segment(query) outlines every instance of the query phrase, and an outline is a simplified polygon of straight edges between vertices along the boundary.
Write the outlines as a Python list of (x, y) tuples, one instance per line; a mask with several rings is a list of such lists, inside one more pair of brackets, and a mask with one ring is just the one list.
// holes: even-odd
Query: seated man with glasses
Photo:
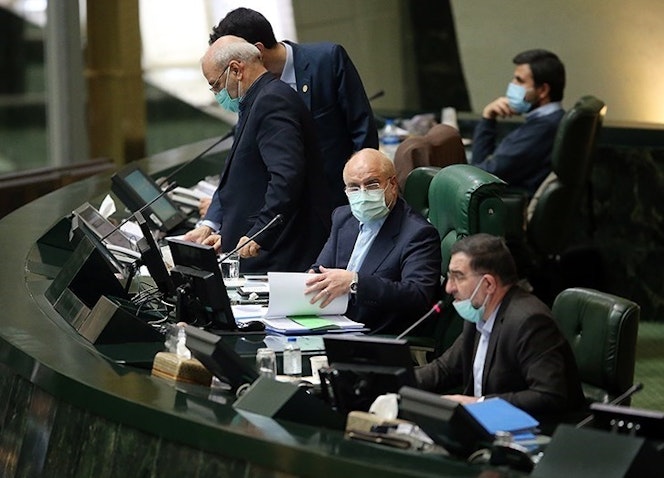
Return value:
[(582, 410), (584, 402), (579, 375), (572, 349), (555, 322), (548, 307), (534, 296), (516, 285), (517, 277), (514, 260), (502, 239), (488, 234), (478, 234), (461, 239), (453, 245), (445, 289), (454, 299), (453, 305), (461, 317), (466, 320), (462, 333), (448, 350), (432, 362), (415, 370), (417, 387), (440, 394), (460, 390), (460, 394), (444, 395), (449, 399), (465, 404), (482, 400), (486, 397), (500, 397), (543, 421), (551, 421), (562, 414)]
[(306, 293), (311, 295), (311, 302), (325, 306), (337, 296), (349, 295), (349, 304), (346, 314), (351, 319), (365, 324), (373, 333), (398, 334), (429, 310), (437, 300), (440, 287), (441, 252), (439, 235), (436, 229), (417, 212), (411, 209), (399, 195), (393, 162), (378, 150), (366, 148), (355, 153), (344, 166), (343, 177), (349, 205), (339, 207), (333, 212), (331, 234), (311, 270), (312, 278), (308, 280)]

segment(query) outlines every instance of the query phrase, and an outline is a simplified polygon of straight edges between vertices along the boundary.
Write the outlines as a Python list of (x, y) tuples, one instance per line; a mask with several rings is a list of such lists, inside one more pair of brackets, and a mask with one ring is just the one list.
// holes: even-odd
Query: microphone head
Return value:
[(171, 183), (163, 190), (162, 194), (165, 193), (167, 193), (173, 191), (174, 189), (178, 187), (177, 181), (176, 183), (175, 181)]
[(274, 220), (273, 224), (276, 225), (280, 225), (284, 222), (282, 214), (278, 214), (274, 217), (273, 222)]

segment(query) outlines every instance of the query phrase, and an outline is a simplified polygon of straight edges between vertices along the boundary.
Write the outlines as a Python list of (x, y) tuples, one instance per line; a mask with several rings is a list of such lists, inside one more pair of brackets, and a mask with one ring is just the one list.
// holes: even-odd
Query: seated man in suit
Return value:
[(364, 148), (378, 148), (378, 135), (373, 113), (357, 70), (343, 47), (332, 43), (318, 43), (300, 44), (288, 41), (277, 42), (271, 25), (261, 13), (247, 8), (237, 8), (226, 15), (213, 30), (210, 36), (210, 44), (222, 35), (232, 35), (240, 37), (259, 48), (266, 68), (296, 91), (310, 110), (314, 119), (326, 178), (333, 198), (333, 207), (348, 203), (343, 192), (343, 179), (342, 174), (345, 163), (352, 153)]
[(410, 208), (399, 195), (394, 166), (391, 160), (375, 149), (363, 149), (352, 156), (345, 166), (343, 174), (346, 192), (350, 205), (337, 208), (332, 216), (332, 232), (311, 270), (316, 272), (307, 282), (306, 294), (312, 294), (311, 303), (321, 302), (321, 308), (340, 295), (349, 295), (349, 304), (346, 314), (351, 319), (365, 324), (373, 333), (399, 334), (432, 307), (440, 291), (440, 274), (441, 256), (439, 235), (435, 228), (418, 213)]
[[(558, 125), (564, 114), (561, 103), (565, 84), (565, 69), (563, 64), (555, 54), (545, 50), (529, 50), (515, 56), (512, 62), (516, 65), (512, 82), (508, 85), (506, 96), (500, 97), (488, 104), (482, 112), (482, 118), (474, 132), (471, 163), (476, 166), (501, 178), (511, 186), (525, 190), (531, 198), (541, 183), (551, 171), (551, 156)], [(497, 118), (525, 114), (525, 122), (503, 138), (498, 144), (497, 139)]]
[(485, 234), (478, 234), (458, 240), (452, 247), (446, 286), (446, 292), (454, 297), (453, 305), (460, 316), (466, 320), (462, 333), (448, 350), (429, 364), (415, 368), (417, 387), (436, 393), (446, 393), (460, 388), (462, 393), (445, 396), (465, 405), (489, 397), (500, 397), (529, 413), (540, 418), (581, 410), (584, 402), (579, 375), (572, 349), (555, 322), (548, 307), (537, 298), (518, 287), (514, 260), (501, 238)]
[[(226, 160), (219, 184), (202, 225), (185, 235), (184, 239), (214, 245), (218, 251), (222, 246), (227, 251), (243, 244), (279, 214), (283, 217), (282, 223), (272, 227), (240, 249), (241, 267), (244, 272), (303, 271), (311, 264), (328, 236), (331, 210), (329, 194), (323, 176), (317, 141), (311, 114), (295, 92), (268, 72), (262, 63), (260, 51), (239, 37), (227, 36), (219, 39), (209, 48), (202, 60), (202, 70), (218, 102), (227, 109), (239, 113), (235, 140)], [(218, 229), (219, 235), (211, 234)]]

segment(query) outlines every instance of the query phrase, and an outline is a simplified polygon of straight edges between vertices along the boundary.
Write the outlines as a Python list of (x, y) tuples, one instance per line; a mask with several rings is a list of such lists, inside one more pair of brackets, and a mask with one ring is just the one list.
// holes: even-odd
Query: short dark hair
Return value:
[(211, 45), (218, 39), (223, 36), (230, 35), (240, 37), (252, 44), (261, 43), (268, 49), (273, 48), (277, 42), (271, 25), (267, 19), (260, 13), (251, 9), (241, 7), (229, 12), (225, 17), (221, 19), (217, 26), (213, 27), (212, 32), (209, 37), (209, 44)]
[(502, 238), (484, 233), (480, 233), (465, 237), (453, 244), (450, 251), (451, 255), (462, 253), (466, 255), (470, 258), (470, 267), (475, 272), (491, 274), (499, 278), (502, 284), (507, 285), (511, 285), (517, 282), (518, 278), (515, 262), (513, 257)]
[(566, 80), (566, 76), (564, 64), (560, 60), (557, 55), (549, 51), (542, 49), (535, 49), (522, 52), (516, 55), (512, 60), (515, 65), (529, 64), (535, 85), (540, 86), (545, 83), (549, 84), (551, 101), (562, 101)]

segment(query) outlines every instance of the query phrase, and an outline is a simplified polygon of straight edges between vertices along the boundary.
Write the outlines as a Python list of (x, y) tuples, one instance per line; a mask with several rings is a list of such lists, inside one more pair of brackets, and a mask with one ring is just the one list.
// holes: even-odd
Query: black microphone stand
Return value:
[(233, 254), (244, 247), (249, 243), (254, 240), (261, 235), (270, 228), (274, 226), (283, 222), (283, 214), (278, 214), (258, 231), (246, 240), (230, 251), (224, 254), (219, 256), (217, 260), (220, 263), (224, 261)]

